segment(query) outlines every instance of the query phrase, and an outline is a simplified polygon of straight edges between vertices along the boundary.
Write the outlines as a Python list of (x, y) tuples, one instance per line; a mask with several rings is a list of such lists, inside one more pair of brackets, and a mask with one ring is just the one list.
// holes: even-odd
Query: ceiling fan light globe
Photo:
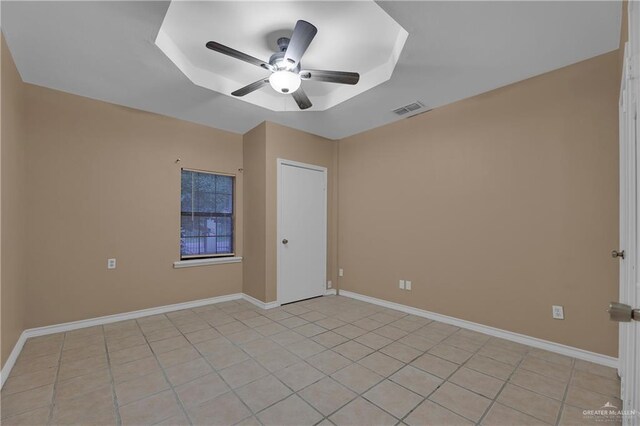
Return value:
[(290, 71), (284, 70), (279, 70), (271, 74), (269, 78), (269, 82), (272, 88), (278, 92), (286, 94), (295, 92), (300, 87), (301, 83), (301, 79), (299, 75)]

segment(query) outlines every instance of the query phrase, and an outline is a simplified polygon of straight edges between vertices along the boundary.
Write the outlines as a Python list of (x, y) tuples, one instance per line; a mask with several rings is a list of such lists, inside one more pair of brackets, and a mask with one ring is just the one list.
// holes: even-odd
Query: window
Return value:
[(183, 169), (181, 177), (181, 259), (187, 259), (226, 256), (232, 256), (234, 252), (234, 176), (195, 171)]

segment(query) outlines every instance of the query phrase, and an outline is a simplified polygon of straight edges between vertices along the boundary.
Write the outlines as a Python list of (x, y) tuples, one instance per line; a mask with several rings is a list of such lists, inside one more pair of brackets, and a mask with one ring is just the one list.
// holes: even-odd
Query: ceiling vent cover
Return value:
[(415, 102), (396, 109), (392, 111), (397, 115), (402, 116), (415, 111), (422, 109), (424, 106), (423, 102), (417, 101)]

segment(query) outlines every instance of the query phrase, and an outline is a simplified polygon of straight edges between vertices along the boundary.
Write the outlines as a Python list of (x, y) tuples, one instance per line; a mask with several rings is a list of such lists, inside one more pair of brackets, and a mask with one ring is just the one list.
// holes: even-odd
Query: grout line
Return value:
[(108, 373), (110, 378), (110, 382), (113, 401), (114, 406), (115, 410), (116, 422), (117, 426), (122, 424), (119, 408), (118, 400), (115, 387), (115, 382), (111, 368), (111, 362), (110, 357), (104, 325), (100, 326), (102, 331), (104, 347), (105, 349), (105, 357), (106, 355)]
[(66, 338), (66, 332), (63, 335), (62, 341), (59, 352), (59, 357), (55, 377), (53, 385), (52, 397), (50, 407), (50, 412), (47, 421), (47, 425), (51, 424), (53, 420), (54, 411), (56, 403), (55, 404), (56, 398), (56, 393), (61, 365), (62, 361), (62, 353), (64, 349), (64, 346)]

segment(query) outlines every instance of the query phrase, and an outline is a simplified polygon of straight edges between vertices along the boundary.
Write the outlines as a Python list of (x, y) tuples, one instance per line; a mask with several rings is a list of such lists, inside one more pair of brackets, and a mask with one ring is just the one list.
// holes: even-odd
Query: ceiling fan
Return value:
[(359, 73), (350, 72), (302, 69), (300, 61), (316, 34), (318, 29), (313, 25), (303, 20), (297, 20), (291, 39), (284, 37), (277, 40), (279, 51), (273, 54), (267, 62), (261, 60), (211, 40), (206, 44), (207, 48), (271, 71), (271, 75), (232, 92), (233, 96), (241, 97), (270, 84), (273, 89), (280, 93), (292, 95), (301, 110), (305, 110), (313, 105), (301, 86), (302, 80), (308, 80), (353, 85), (357, 84), (359, 80)]

